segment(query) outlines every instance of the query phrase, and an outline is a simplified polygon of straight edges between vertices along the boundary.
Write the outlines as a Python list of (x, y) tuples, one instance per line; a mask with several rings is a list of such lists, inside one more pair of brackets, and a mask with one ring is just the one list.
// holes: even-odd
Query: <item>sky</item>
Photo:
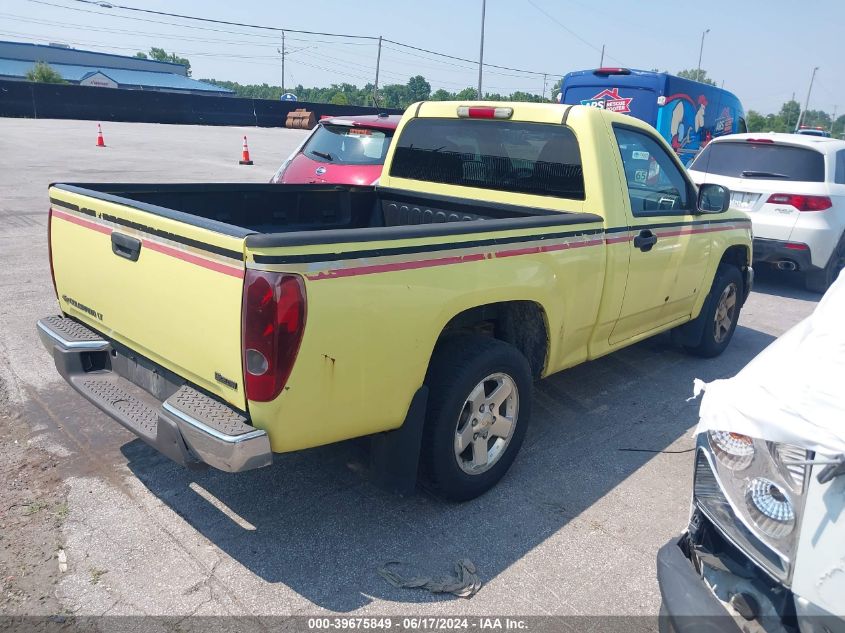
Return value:
[[(803, 105), (814, 66), (819, 66), (808, 107), (845, 114), (845, 59), (840, 41), (845, 20), (844, 0), (811, 0), (800, 5), (782, 0), (711, 1), (643, 0), (487, 0), (484, 62), (533, 72), (529, 73), (484, 67), (484, 92), (508, 93), (519, 90), (550, 94), (552, 84), (568, 71), (599, 67), (602, 44), (606, 47), (604, 65), (676, 71), (697, 66), (702, 33), (706, 29), (701, 66), (711, 77), (739, 96), (747, 111), (776, 112), (793, 94)], [(194, 77), (279, 85), (281, 79), (280, 32), (198, 22), (92, 5), (76, 0), (0, 0), (0, 39), (41, 43), (62, 42), (77, 48), (127, 54), (157, 46), (190, 59)], [(398, 42), (470, 60), (478, 60), (482, 0), (308, 0), (238, 0), (110, 0), (113, 4), (250, 24), (348, 35), (381, 36)], [(347, 82), (361, 86), (374, 80), (377, 49), (376, 41), (286, 33), (286, 86), (319, 86)], [(433, 87), (455, 91), (478, 84), (478, 64), (452, 60), (386, 43), (382, 50), (380, 83), (406, 83), (409, 76), (422, 74)], [(795, 16), (797, 5), (804, 13)]]

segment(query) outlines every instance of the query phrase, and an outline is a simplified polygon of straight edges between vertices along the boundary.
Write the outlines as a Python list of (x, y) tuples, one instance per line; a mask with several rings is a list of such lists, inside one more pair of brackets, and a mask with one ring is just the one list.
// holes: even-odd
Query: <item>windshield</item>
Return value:
[(393, 134), (392, 130), (375, 129), (357, 126), (335, 125), (320, 125), (303, 149), (303, 153), (315, 161), (337, 164), (372, 165), (383, 164)]
[(754, 178), (809, 182), (824, 182), (824, 155), (812, 149), (768, 143), (744, 142), (731, 142), (711, 143), (704, 149), (690, 166), (690, 170), (739, 178)]

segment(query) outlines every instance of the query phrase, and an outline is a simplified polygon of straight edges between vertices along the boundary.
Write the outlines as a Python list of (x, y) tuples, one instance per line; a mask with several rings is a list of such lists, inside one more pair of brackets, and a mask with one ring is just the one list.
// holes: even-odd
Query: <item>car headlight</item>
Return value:
[(708, 441), (713, 452), (721, 464), (732, 470), (742, 470), (748, 467), (753, 460), (755, 452), (753, 440), (748, 436), (730, 432), (720, 431), (710, 431), (708, 435)]
[(784, 581), (790, 578), (795, 551), (808, 473), (806, 462), (812, 458), (812, 453), (792, 445), (765, 441), (739, 434), (720, 431), (710, 431), (698, 437), (694, 490), (694, 502), (727, 538), (767, 572)]
[(750, 481), (746, 490), (746, 501), (749, 512), (754, 522), (763, 532), (772, 537), (779, 538), (787, 536), (795, 526), (795, 512), (790, 501), (784, 492), (772, 481), (762, 477), (758, 477)]

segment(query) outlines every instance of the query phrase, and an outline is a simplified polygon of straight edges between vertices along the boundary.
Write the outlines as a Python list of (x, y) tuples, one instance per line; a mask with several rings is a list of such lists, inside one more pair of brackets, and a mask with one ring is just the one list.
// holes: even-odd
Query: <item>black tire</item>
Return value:
[(845, 236), (843, 236), (831, 255), (829, 260), (823, 269), (805, 273), (805, 287), (808, 291), (824, 294), (828, 289), (836, 280), (841, 271), (845, 268)]
[[(701, 338), (696, 345), (685, 345), (686, 352), (701, 357), (711, 358), (720, 355), (728, 345), (734, 333), (739, 318), (743, 293), (743, 280), (741, 272), (734, 266), (723, 264), (718, 267), (710, 292), (701, 313), (696, 319), (703, 322)], [(720, 302), (724, 293), (732, 287), (735, 299), (730, 317), (730, 325), (717, 330), (716, 317), (717, 313), (720, 309)]]
[[(421, 454), (422, 474), (437, 495), (455, 502), (473, 499), (493, 487), (506, 473), (521, 447), (530, 418), (533, 381), (528, 360), (513, 346), (488, 336), (460, 334), (449, 337), (439, 344), (432, 358), (426, 381), (430, 391)], [(470, 424), (469, 407), (465, 405), (472, 391), (486, 378), (498, 374), (511, 379), (516, 391), (516, 414), (509, 438), (494, 461), (482, 472), (470, 474), (459, 465), (460, 456), (456, 454), (456, 437), (458, 430)], [(487, 425), (501, 409), (495, 411), (489, 410), (485, 420), (477, 420), (478, 429), (485, 429), (488, 445), (493, 446), (499, 441)], [(473, 412), (473, 418), (485, 417)], [(473, 446), (468, 446), (469, 454), (471, 458)]]

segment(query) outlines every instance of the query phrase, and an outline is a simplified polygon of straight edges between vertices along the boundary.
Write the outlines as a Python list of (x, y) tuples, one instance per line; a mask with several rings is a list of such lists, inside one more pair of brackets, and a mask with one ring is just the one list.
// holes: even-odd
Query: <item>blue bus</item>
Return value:
[(563, 79), (561, 92), (557, 99), (562, 103), (588, 105), (631, 115), (652, 125), (671, 145), (686, 166), (713, 137), (747, 131), (744, 109), (738, 98), (730, 92), (710, 85), (664, 73), (621, 68), (599, 68), (568, 73)]

